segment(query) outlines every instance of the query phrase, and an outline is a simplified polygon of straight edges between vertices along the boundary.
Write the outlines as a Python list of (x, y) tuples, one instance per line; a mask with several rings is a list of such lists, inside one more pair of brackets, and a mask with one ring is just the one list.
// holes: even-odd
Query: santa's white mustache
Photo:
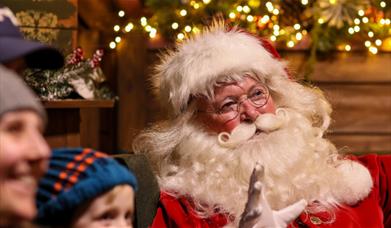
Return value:
[(257, 132), (258, 129), (262, 132), (269, 133), (280, 129), (288, 120), (287, 110), (281, 108), (277, 109), (275, 114), (273, 113), (267, 113), (259, 115), (257, 119), (252, 123), (244, 122), (237, 126), (231, 133), (223, 132), (218, 135), (218, 142), (220, 146), (227, 148), (234, 148), (238, 145), (248, 140), (254, 136)]

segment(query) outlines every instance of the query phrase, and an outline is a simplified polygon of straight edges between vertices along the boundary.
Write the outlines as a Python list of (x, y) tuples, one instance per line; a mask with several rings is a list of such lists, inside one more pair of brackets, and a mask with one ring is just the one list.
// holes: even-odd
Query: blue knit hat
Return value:
[(53, 151), (48, 170), (44, 177), (40, 180), (37, 196), (37, 204), (38, 210), (37, 223), (44, 225), (63, 225), (69, 223), (75, 209), (84, 202), (94, 198), (118, 185), (125, 184), (131, 185), (135, 191), (137, 188), (137, 182), (135, 176), (125, 167), (104, 153), (89, 149), (74, 148), (70, 149), (57, 149)]

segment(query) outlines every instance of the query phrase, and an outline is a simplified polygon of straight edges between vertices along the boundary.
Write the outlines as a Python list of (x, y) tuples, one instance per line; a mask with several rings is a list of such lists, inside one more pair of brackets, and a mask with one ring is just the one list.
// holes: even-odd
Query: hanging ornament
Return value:
[(383, 40), (382, 44), (382, 48), (381, 48), (382, 50), (387, 52), (391, 52), (391, 37), (386, 38), (385, 40)]
[(320, 20), (326, 23), (330, 26), (339, 28), (343, 27), (345, 23), (352, 26), (354, 18), (357, 16), (357, 13), (360, 9), (367, 8), (370, 2), (367, 0), (318, 0), (317, 2), (320, 9), (321, 9), (320, 16)]
[(105, 81), (105, 77), (100, 67), (100, 62), (102, 61), (103, 51), (100, 49), (96, 50), (91, 59), (85, 59), (83, 55), (83, 50), (79, 47), (74, 50), (66, 59), (66, 65), (62, 68), (58, 70), (27, 70), (25, 73), (25, 80), (37, 93), (40, 97), (47, 100), (68, 98), (76, 94), (85, 99), (110, 99), (114, 97), (109, 89), (104, 88), (101, 84)]

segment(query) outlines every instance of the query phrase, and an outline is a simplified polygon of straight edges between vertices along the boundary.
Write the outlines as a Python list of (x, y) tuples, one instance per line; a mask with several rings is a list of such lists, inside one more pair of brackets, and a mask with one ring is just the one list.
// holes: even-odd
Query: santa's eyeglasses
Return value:
[(212, 113), (216, 114), (221, 121), (225, 122), (234, 119), (238, 116), (240, 112), (240, 108), (247, 99), (251, 105), (256, 108), (260, 108), (267, 104), (270, 94), (268, 88), (262, 84), (258, 83), (250, 89), (247, 94), (239, 97), (234, 96), (230, 96), (225, 99), (221, 104), (215, 104), (214, 110), (208, 111), (198, 111), (201, 112), (208, 113)]

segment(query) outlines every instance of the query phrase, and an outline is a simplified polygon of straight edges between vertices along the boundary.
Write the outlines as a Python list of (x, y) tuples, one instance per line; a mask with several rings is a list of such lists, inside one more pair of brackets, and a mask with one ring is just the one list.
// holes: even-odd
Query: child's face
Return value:
[(119, 185), (101, 195), (89, 202), (80, 206), (76, 211), (76, 217), (73, 221), (71, 227), (74, 228), (90, 228), (111, 227), (115, 228), (119, 227), (124, 228), (132, 228), (133, 217), (134, 211), (134, 191), (130, 185)]

